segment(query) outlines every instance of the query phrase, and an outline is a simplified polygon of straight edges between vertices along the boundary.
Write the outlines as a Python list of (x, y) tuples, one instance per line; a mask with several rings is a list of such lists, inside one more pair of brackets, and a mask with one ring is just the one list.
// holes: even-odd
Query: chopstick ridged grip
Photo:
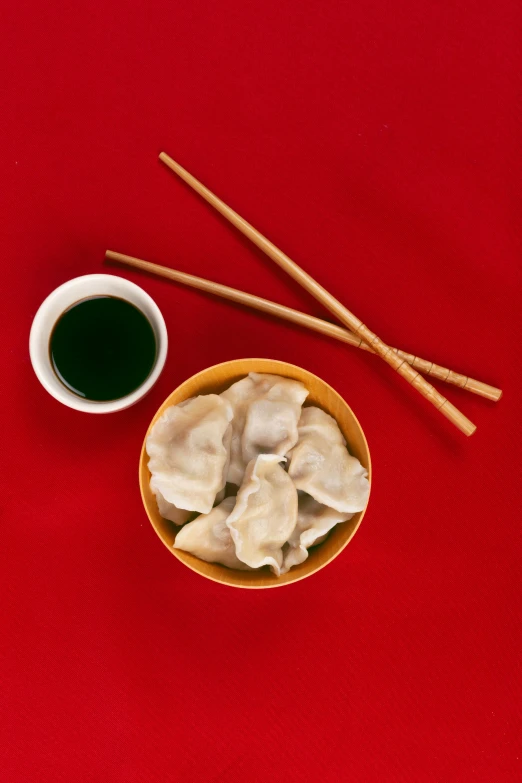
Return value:
[[(357, 334), (361, 328), (366, 329), (372, 341), (371, 348), (401, 375), (407, 379), (413, 387), (439, 410), (459, 429), (468, 436), (474, 433), (476, 426), (441, 395), (424, 379), (362, 323), (357, 317), (271, 242), (227, 205), (198, 180), (163, 151), (158, 157), (173, 171), (213, 206), (237, 228), (328, 309), (343, 323)], [(367, 344), (367, 339), (361, 334)]]
[(472, 435), (477, 427), (439, 392), (403, 358), (377, 336), (362, 323), (356, 331), (372, 349), (376, 353), (382, 357), (394, 370), (404, 378), (415, 388), (445, 416), (467, 436)]

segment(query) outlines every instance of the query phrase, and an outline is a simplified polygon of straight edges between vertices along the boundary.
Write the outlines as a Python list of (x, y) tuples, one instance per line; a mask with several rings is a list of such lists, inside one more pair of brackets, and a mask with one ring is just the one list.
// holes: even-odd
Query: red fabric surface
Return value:
[[(415, 0), (332, 3), (308, 0), (248, 2), (40, 2), (17, 0), (3, 6), (1, 61), (2, 385), (2, 550), (0, 618), (0, 776), (5, 783), (238, 781), (514, 781), (517, 766), (516, 565), (518, 554), (516, 401), (520, 374), (516, 357), (517, 290), (515, 208), (519, 181), (519, 5), (513, 0), (439, 3)], [(283, 359), (303, 366), (329, 381), (351, 404), (367, 433), (374, 465), (374, 485), (368, 513), (354, 541), (332, 565), (300, 584), (269, 591), (239, 591), (213, 584), (180, 565), (157, 540), (142, 510), (137, 483), (138, 456), (144, 432), (159, 403), (183, 380), (210, 364), (247, 355)], [(161, 148), (169, 152), (326, 286), (386, 341), (505, 389), (498, 405), (443, 385), (450, 399), (479, 426), (472, 439), (464, 438), (383, 363), (356, 350), (213, 298), (135, 273), (110, 269), (135, 281), (154, 297), (165, 315), (171, 341), (166, 370), (149, 397), (130, 410), (101, 418), (61, 407), (37, 382), (28, 359), (28, 335), (33, 314), (52, 289), (73, 276), (101, 271), (107, 247), (230, 284), (321, 316), (323, 309), (156, 161)]]

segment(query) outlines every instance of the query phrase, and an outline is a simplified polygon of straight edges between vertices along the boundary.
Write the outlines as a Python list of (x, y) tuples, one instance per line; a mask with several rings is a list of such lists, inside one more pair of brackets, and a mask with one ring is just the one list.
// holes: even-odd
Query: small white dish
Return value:
[[(44, 301), (37, 312), (32, 324), (29, 342), (30, 356), (33, 368), (39, 380), (46, 390), (56, 399), (67, 406), (77, 410), (92, 413), (110, 413), (130, 407), (145, 396), (158, 380), (166, 361), (168, 345), (167, 329), (161, 311), (154, 301), (143, 289), (131, 282), (115, 275), (101, 274), (93, 274), (74, 278), (55, 289)], [(78, 301), (93, 296), (114, 296), (126, 300), (138, 308), (148, 319), (154, 331), (157, 348), (156, 362), (151, 372), (144, 382), (130, 394), (119, 399), (106, 402), (92, 401), (78, 396), (65, 387), (57, 377), (52, 366), (49, 349), (49, 343), (52, 331), (57, 321), (66, 310)]]

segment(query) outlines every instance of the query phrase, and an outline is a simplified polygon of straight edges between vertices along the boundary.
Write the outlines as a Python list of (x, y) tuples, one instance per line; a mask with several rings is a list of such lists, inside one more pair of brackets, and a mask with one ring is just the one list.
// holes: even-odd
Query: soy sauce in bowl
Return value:
[(50, 337), (49, 346), (50, 360), (55, 373), (64, 386), (78, 396), (96, 402), (103, 402), (117, 400), (131, 394), (149, 377), (156, 361), (157, 351), (155, 334), (150, 322), (140, 309), (124, 299), (113, 296), (93, 296), (77, 302), (63, 312), (55, 324)]

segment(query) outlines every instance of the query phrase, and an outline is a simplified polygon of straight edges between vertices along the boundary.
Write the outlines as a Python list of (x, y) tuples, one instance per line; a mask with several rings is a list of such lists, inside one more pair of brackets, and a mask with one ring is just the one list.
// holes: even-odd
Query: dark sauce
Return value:
[(96, 296), (79, 301), (64, 312), (57, 321), (51, 334), (49, 345), (51, 363), (58, 378), (69, 390), (82, 397), (94, 401), (110, 401), (119, 399), (135, 391), (148, 377), (156, 361), (156, 341), (153, 329), (147, 317), (134, 305), (118, 297), (106, 296)]

